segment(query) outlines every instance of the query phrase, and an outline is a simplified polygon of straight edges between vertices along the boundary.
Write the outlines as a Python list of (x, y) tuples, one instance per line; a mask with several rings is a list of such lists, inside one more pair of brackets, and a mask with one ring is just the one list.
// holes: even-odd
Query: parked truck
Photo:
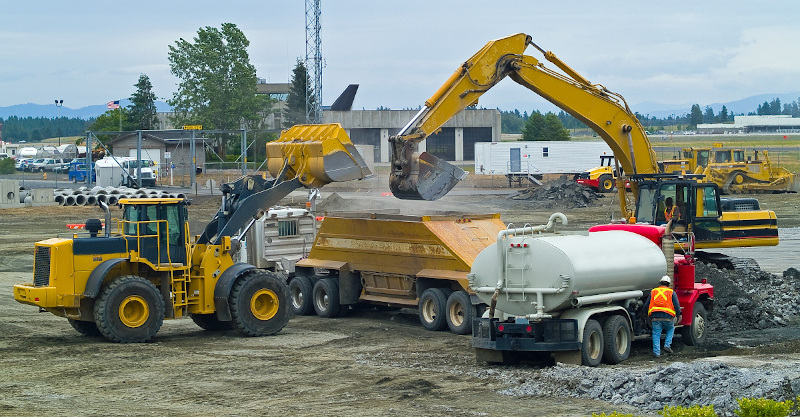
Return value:
[(469, 275), (470, 286), (481, 300), (490, 306), (484, 317), (473, 319), (472, 344), (479, 361), (500, 363), (553, 354), (556, 361), (596, 366), (603, 362), (616, 365), (630, 356), (632, 339), (650, 335), (644, 303), (650, 292), (665, 274), (673, 277), (674, 287), (683, 314), (679, 326), (685, 344), (694, 345), (704, 342), (707, 316), (713, 307), (713, 287), (704, 281), (695, 282), (695, 260), (689, 255), (675, 254), (672, 239), (662, 226), (621, 224), (611, 224), (592, 228), (587, 235), (562, 235), (541, 237), (532, 233), (536, 228), (509, 229), (500, 234), (495, 242), (476, 257)]

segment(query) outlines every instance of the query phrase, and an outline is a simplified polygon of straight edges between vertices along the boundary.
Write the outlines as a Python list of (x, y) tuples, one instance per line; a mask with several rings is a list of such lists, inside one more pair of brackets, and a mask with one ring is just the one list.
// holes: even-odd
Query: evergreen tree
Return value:
[(728, 121), (728, 112), (727, 107), (723, 105), (718, 117), (720, 123), (727, 123)]
[(563, 126), (556, 114), (550, 113), (543, 115), (538, 111), (534, 111), (528, 118), (522, 130), (522, 140), (529, 141), (546, 141), (569, 140), (569, 132)]
[(715, 123), (716, 119), (713, 109), (709, 106), (706, 106), (703, 116), (703, 123)]
[(697, 124), (703, 123), (703, 114), (698, 104), (694, 104), (691, 108), (690, 118), (689, 119), (689, 124), (692, 128), (696, 128)]
[(137, 83), (135, 84), (136, 90), (130, 98), (131, 103), (128, 107), (130, 120), (136, 130), (151, 130), (156, 128), (157, 116), (157, 110), (155, 104), (156, 97), (152, 90), (152, 85), (147, 74), (141, 74)]
[(309, 97), (312, 103), (315, 103), (315, 99), (307, 80), (307, 70), (303, 61), (298, 59), (293, 72), (290, 89), (287, 100), (287, 108), (284, 120), (284, 127), (290, 127), (294, 125), (307, 123), (306, 97)]

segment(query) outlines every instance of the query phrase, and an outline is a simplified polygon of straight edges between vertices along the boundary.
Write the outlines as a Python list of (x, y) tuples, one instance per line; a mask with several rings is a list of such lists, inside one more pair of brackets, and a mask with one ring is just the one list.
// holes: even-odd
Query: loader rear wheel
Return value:
[(236, 281), (230, 294), (229, 299), (233, 326), (241, 333), (246, 336), (264, 336), (276, 334), (285, 327), (291, 315), (288, 288), (284, 280), (272, 273), (259, 271), (253, 271), (245, 274)]
[(613, 315), (607, 319), (603, 326), (604, 352), (603, 357), (604, 361), (609, 364), (619, 364), (629, 357), (631, 349), (631, 331), (627, 319), (620, 315)]
[(149, 341), (159, 330), (163, 322), (165, 311), (165, 305), (164, 301), (155, 285), (143, 277), (135, 276), (123, 276), (115, 279), (102, 290), (95, 304), (94, 311), (95, 322), (100, 333), (108, 339), (114, 342), (125, 343), (141, 343)]
[(289, 283), (289, 290), (291, 298), (291, 305), (293, 313), (297, 315), (310, 315), (314, 313), (314, 306), (312, 302), (312, 296), (313, 286), (311, 281), (308, 277), (302, 276), (295, 276)]
[(446, 313), (447, 309), (447, 298), (443, 290), (439, 288), (429, 288), (423, 292), (419, 299), (418, 306), (418, 312), (421, 323), (427, 330), (436, 331), (443, 330), (447, 325)]
[(98, 336), (102, 336), (97, 326), (94, 322), (76, 320), (72, 319), (68, 319), (69, 323), (75, 330), (84, 335), (93, 337)]
[(608, 174), (604, 174), (599, 177), (598, 182), (598, 187), (599, 191), (603, 193), (607, 193), (612, 191), (614, 187), (614, 181), (612, 177)]
[(702, 303), (696, 302), (694, 305), (693, 310), (692, 321), (690, 325), (681, 328), (681, 333), (684, 341), (687, 345), (692, 346), (700, 345), (704, 342), (707, 332), (706, 324), (707, 316), (706, 310)]
[(324, 278), (317, 281), (313, 287), (313, 307), (319, 317), (332, 318), (339, 316), (342, 309), (340, 303), (338, 281), (333, 278)]
[(213, 314), (191, 314), (191, 317), (195, 324), (196, 324), (201, 328), (207, 331), (224, 331), (233, 330), (234, 326), (233, 322), (229, 321), (220, 321), (217, 316), (218, 315), (211, 313)]
[(472, 321), (476, 314), (475, 306), (471, 304), (470, 296), (464, 291), (459, 290), (452, 293), (448, 298), (446, 306), (447, 317), (447, 325), (452, 333), (462, 335), (471, 333), (472, 327)]
[(586, 322), (583, 333), (581, 352), (582, 361), (583, 365), (595, 367), (599, 365), (603, 357), (604, 346), (603, 335), (603, 331), (598, 321), (591, 319)]

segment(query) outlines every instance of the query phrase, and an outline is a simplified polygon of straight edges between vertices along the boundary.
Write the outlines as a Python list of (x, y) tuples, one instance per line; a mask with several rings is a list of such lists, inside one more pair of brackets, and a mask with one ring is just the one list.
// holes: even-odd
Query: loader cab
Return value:
[(714, 183), (699, 183), (692, 179), (661, 179), (647, 180), (639, 182), (639, 195), (636, 207), (636, 219), (638, 223), (647, 223), (657, 225), (666, 225), (665, 213), (667, 197), (671, 199), (680, 212), (680, 220), (673, 222), (673, 229), (677, 237), (681, 240), (681, 233), (692, 232), (697, 242), (714, 242), (723, 240), (721, 217), (720, 190)]
[(121, 223), (123, 235), (128, 242), (129, 249), (139, 252), (139, 257), (147, 260), (155, 266), (171, 266), (186, 265), (188, 257), (188, 213), (186, 200), (175, 198), (148, 198), (144, 199), (127, 199), (120, 202), (123, 206), (123, 217)]

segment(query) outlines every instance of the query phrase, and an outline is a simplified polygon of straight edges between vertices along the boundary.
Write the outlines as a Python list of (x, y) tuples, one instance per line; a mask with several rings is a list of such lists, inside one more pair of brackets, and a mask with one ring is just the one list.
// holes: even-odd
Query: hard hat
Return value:
[(660, 281), (661, 284), (669, 285), (671, 282), (671, 280), (669, 276), (666, 275), (662, 277)]

